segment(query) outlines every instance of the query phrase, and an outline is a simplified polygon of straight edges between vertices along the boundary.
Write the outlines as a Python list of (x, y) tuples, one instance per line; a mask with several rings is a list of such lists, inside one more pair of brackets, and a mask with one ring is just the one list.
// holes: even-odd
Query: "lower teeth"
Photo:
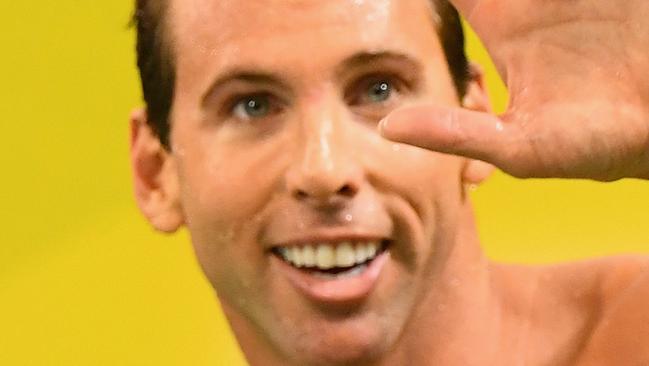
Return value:
[(360, 274), (367, 268), (367, 264), (362, 264), (353, 267), (345, 271), (334, 274), (316, 270), (311, 272), (317, 277), (328, 279), (335, 279), (340, 278), (351, 277), (356, 276)]

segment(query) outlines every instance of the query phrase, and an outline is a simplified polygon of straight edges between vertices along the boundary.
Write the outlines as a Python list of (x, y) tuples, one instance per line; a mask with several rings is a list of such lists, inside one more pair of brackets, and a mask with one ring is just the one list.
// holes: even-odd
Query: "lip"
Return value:
[(303, 270), (298, 269), (287, 263), (274, 255), (270, 255), (272, 263), (284, 277), (302, 294), (307, 298), (318, 303), (332, 305), (349, 305), (360, 302), (367, 298), (375, 287), (386, 264), (390, 254), (390, 250), (385, 250), (371, 261), (363, 272), (355, 276), (338, 278), (326, 278), (318, 277)]

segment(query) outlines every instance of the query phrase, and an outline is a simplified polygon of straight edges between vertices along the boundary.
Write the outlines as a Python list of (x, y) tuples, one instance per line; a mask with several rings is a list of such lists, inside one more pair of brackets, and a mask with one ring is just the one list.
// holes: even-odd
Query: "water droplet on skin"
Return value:
[(345, 214), (345, 221), (350, 222), (353, 220), (353, 216), (351, 214), (347, 214), (346, 216)]
[(237, 296), (237, 301), (239, 306), (242, 307), (246, 307), (247, 305), (247, 301), (244, 297), (240, 296)]
[(252, 284), (251, 281), (247, 280), (244, 280), (241, 282), (243, 287), (247, 289), (251, 289), (252, 288)]
[(472, 193), (477, 191), (478, 186), (475, 184), (465, 184), (464, 187), (465, 191), (468, 192)]
[(218, 234), (220, 241), (224, 243), (227, 242), (231, 242), (234, 238), (235, 234), (234, 233), (234, 228), (230, 227), (231, 228), (225, 229)]
[(392, 146), (392, 150), (395, 152), (399, 152), (401, 150), (401, 146), (398, 144), (393, 144)]

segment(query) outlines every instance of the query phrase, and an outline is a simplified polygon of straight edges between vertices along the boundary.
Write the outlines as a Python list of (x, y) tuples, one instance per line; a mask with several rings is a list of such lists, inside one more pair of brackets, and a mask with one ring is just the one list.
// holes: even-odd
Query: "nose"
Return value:
[(299, 125), (299, 133), (296, 139), (300, 148), (287, 172), (286, 179), (287, 188), (294, 199), (315, 206), (329, 206), (342, 204), (356, 196), (361, 186), (363, 177), (357, 154), (354, 153), (355, 147), (346, 138), (349, 126), (344, 122), (343, 117), (332, 108), (320, 108), (302, 116)]

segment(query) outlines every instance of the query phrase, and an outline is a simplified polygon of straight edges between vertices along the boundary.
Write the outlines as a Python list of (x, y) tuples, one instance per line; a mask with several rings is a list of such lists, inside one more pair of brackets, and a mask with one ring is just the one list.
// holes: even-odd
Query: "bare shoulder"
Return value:
[(636, 290), (649, 286), (649, 256), (618, 256), (599, 260), (599, 274), (601, 282), (602, 298), (604, 305), (612, 305), (620, 300), (620, 296), (627, 295), (634, 296), (634, 294), (641, 295), (642, 292), (636, 293)]
[(581, 288), (588, 288), (602, 310), (615, 306), (623, 297), (632, 296), (641, 296), (643, 292), (637, 292), (640, 288), (649, 286), (649, 256), (632, 255), (601, 258), (540, 267), (539, 271), (541, 279), (546, 278), (559, 289), (571, 290)]
[(585, 346), (579, 365), (587, 366), (594, 365), (627, 365), (632, 366), (649, 365), (649, 257), (643, 256), (626, 256), (602, 259), (592, 262), (593, 268), (596, 274), (599, 290), (599, 308), (595, 326)]
[(541, 364), (591, 366), (626, 366), (649, 366), (649, 256), (620, 256), (566, 263), (538, 266), (501, 265), (497, 268), (505, 282), (505, 286), (509, 291), (508, 309), (527, 309), (517, 312), (528, 315), (538, 332), (532, 334), (530, 344), (543, 345), (533, 348), (539, 353), (531, 358), (542, 360)]
[(558, 304), (569, 300), (578, 308), (581, 301), (590, 308), (594, 306), (600, 309), (615, 307), (622, 297), (633, 296), (643, 296), (637, 289), (649, 286), (649, 256), (622, 256), (608, 257), (581, 261), (539, 266), (509, 265), (500, 265), (499, 270), (508, 274), (513, 282), (520, 283), (520, 278), (526, 278), (528, 283), (535, 282), (537, 287), (545, 292), (548, 297), (553, 297)]

